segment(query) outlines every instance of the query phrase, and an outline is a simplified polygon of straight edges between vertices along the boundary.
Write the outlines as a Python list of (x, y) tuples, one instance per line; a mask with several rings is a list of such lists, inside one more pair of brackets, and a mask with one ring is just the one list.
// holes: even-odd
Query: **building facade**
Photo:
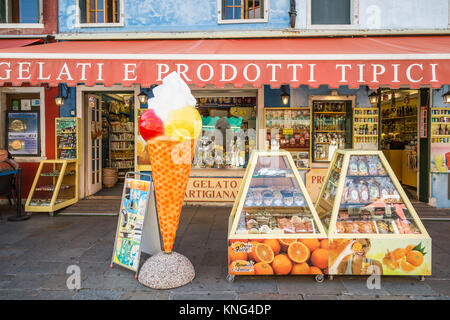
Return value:
[[(346, 37), (374, 37), (444, 37), (450, 34), (450, 4), (448, 0), (377, 1), (373, 0), (217, 0), (182, 1), (170, 0), (60, 0), (50, 8), (42, 7), (51, 11), (56, 7), (58, 11), (56, 40), (60, 42), (77, 41), (118, 41), (195, 40), (204, 41), (222, 39), (284, 39), (288, 40)], [(346, 140), (341, 147), (354, 148), (357, 143), (352, 112), (356, 108), (371, 107), (370, 94), (376, 93), (379, 99), (377, 106), (380, 110), (375, 144), (375, 148), (385, 150), (387, 156), (395, 153), (399, 123), (389, 122), (393, 109), (406, 107), (412, 110), (408, 116), (401, 114), (402, 122), (414, 115), (417, 122), (412, 135), (401, 132), (405, 164), (392, 162), (393, 167), (398, 166), (397, 175), (416, 198), (439, 207), (450, 207), (449, 174), (434, 168), (432, 132), (444, 129), (428, 124), (428, 135), (419, 137), (421, 107), (446, 109), (450, 106), (443, 102), (442, 96), (450, 89), (448, 85), (431, 89), (432, 83), (425, 83), (420, 89), (416, 86), (392, 87), (361, 82), (358, 86), (324, 84), (319, 86), (306, 82), (291, 87), (287, 84), (272, 84), (268, 81), (255, 89), (253, 85), (220, 87), (211, 83), (201, 87), (192, 84), (192, 89), (198, 100), (207, 127), (215, 127), (216, 123), (207, 123), (215, 117), (242, 118), (241, 122), (229, 125), (256, 130), (255, 137), (247, 135), (243, 140), (244, 155), (233, 160), (226, 159), (226, 150), (221, 150), (223, 159), (215, 163), (205, 163), (205, 154), (211, 154), (207, 147), (211, 137), (206, 138), (205, 148), (196, 155), (186, 199), (193, 202), (228, 202), (233, 201), (242, 178), (249, 150), (253, 148), (266, 148), (271, 141), (266, 135), (271, 113), (308, 107), (310, 120), (309, 154), (300, 148), (295, 155), (303, 178), (312, 193), (317, 193), (327, 168), (327, 161), (317, 161), (322, 151), (318, 148), (319, 140), (328, 137), (320, 135), (318, 128), (321, 117), (313, 109), (314, 101), (339, 101), (348, 104), (344, 120)], [(97, 100), (109, 111), (112, 105), (134, 103), (134, 110), (128, 114), (130, 122), (134, 123), (134, 161), (129, 168), (146, 171), (144, 156), (140, 157), (136, 127), (139, 110), (147, 106), (137, 104), (137, 94), (143, 90), (151, 97), (151, 86), (137, 83), (124, 85), (119, 83), (111, 87), (98, 83), (94, 86), (87, 85), (81, 79), (77, 85), (70, 84), (65, 91), (65, 102), (58, 112), (60, 117), (85, 117), (89, 99)], [(92, 158), (87, 158), (81, 162), (80, 175), (80, 197), (86, 197), (98, 191), (98, 187), (91, 188), (90, 175), (115, 162), (110, 152), (114, 145), (105, 140), (110, 146), (109, 150), (102, 149), (103, 160), (96, 158), (102, 165), (89, 168)], [(437, 139), (439, 154), (450, 144)], [(431, 115), (435, 110), (428, 109), (427, 124), (433, 121)], [(284, 94), (289, 94), (289, 101), (285, 105), (280, 97)], [(323, 42), (325, 51), (334, 49), (327, 42)], [(84, 141), (90, 131), (86, 123)], [(335, 136), (336, 143), (340, 145), (340, 136)], [(375, 128), (362, 125), (367, 131)], [(176, 70), (183, 73), (183, 65)], [(44, 141), (55, 141), (53, 136)], [(53, 130), (46, 130), (50, 137)], [(119, 96), (127, 97), (121, 102)], [(85, 150), (84, 155), (92, 151)]]

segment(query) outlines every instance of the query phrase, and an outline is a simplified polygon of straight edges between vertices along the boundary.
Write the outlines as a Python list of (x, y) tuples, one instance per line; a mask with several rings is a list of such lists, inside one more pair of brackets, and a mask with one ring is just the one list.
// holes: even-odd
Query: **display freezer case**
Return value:
[(417, 214), (386, 159), (381, 151), (343, 150), (338, 150), (335, 154), (316, 203), (316, 210), (328, 234), (329, 248), (329, 275), (336, 275), (340, 274), (363, 275), (376, 273), (386, 275), (415, 275), (422, 276), (431, 275), (431, 239), (421, 222)]
[(231, 280), (236, 275), (263, 275), (272, 274), (279, 275), (316, 274), (319, 281), (323, 280), (323, 274), (327, 272), (328, 262), (328, 242), (326, 238), (326, 234), (309, 196), (296, 168), (291, 155), (288, 151), (253, 151), (245, 175), (229, 219), (228, 252), (229, 275)]

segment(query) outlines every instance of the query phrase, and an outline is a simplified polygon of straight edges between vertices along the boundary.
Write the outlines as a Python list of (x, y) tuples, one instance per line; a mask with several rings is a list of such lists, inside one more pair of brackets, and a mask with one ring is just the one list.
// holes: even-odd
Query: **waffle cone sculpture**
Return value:
[(147, 146), (152, 167), (152, 174), (155, 187), (156, 200), (160, 230), (163, 241), (163, 248), (166, 253), (171, 252), (174, 244), (184, 197), (189, 177), (192, 159), (194, 154), (195, 140), (175, 141), (169, 137), (163, 136), (148, 142)]

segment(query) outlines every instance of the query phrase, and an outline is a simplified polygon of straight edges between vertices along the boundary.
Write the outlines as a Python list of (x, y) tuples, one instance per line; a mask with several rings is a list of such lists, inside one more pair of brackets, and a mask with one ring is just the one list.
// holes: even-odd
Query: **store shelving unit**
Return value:
[[(325, 238), (325, 231), (318, 217), (290, 153), (286, 151), (253, 151), (229, 219), (228, 237), (229, 269), (229, 275), (294, 274), (311, 274), (312, 269), (320, 275), (315, 279), (321, 281), (327, 265), (327, 251), (320, 246), (320, 241)], [(296, 264), (303, 264), (301, 270), (297, 270)]]
[(450, 108), (432, 108), (431, 113), (431, 143), (450, 143)]
[(420, 220), (416, 212), (386, 159), (381, 151), (353, 150), (338, 150), (335, 154), (316, 203), (316, 210), (322, 222), (328, 233), (329, 245), (329, 275), (342, 274), (365, 275), (379, 272), (385, 275), (416, 275), (420, 276), (431, 275), (431, 239)]
[(280, 149), (285, 150), (290, 152), (298, 170), (308, 170), (311, 166), (311, 107), (291, 107), (289, 108), (264, 108), (264, 126), (266, 130), (266, 150), (272, 150), (271, 140), (275, 138)]
[(353, 149), (364, 150), (378, 150), (378, 139), (379, 133), (378, 129), (379, 125), (379, 109), (371, 107), (355, 107), (353, 110)]
[(48, 212), (52, 215), (57, 210), (61, 209), (77, 202), (78, 200), (78, 164), (76, 159), (68, 160), (63, 160), (45, 160), (41, 161), (26, 202), (25, 211), (32, 212)]
[(110, 151), (111, 167), (118, 169), (118, 179), (123, 180), (127, 171), (132, 171), (134, 168), (134, 161), (135, 157), (134, 146), (134, 130), (133, 123), (131, 122), (124, 123), (120, 122), (112, 122), (110, 130)]
[(323, 100), (310, 97), (310, 105), (312, 106), (312, 110), (314, 122), (312, 125), (312, 156), (313, 162), (320, 163), (325, 163), (330, 162), (335, 151), (339, 149), (343, 149), (351, 142), (351, 138), (347, 137), (347, 114), (352, 105), (351, 100), (344, 100), (340, 99), (340, 96), (327, 96), (327, 98)]
[(55, 118), (55, 151), (56, 159), (65, 159), (69, 160), (74, 159), (79, 160), (81, 154), (80, 147), (81, 143), (80, 122), (80, 118), (68, 117), (61, 118)]

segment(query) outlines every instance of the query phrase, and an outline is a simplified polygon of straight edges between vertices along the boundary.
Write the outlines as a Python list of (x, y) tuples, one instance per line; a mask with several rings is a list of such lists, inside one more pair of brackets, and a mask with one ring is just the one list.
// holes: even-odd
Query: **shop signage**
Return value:
[(178, 60), (148, 60), (135, 58), (134, 60), (116, 59), (99, 59), (95, 60), (75, 59), (36, 60), (10, 59), (0, 59), (0, 84), (9, 82), (15, 85), (25, 82), (35, 84), (44, 82), (54, 85), (58, 83), (65, 83), (72, 85), (82, 82), (89, 86), (98, 83), (109, 85), (120, 83), (127, 85), (140, 84), (147, 87), (153, 84), (161, 83), (162, 79), (172, 71), (176, 71), (189, 84), (195, 84), (202, 87), (207, 84), (213, 84), (221, 88), (225, 84), (233, 84), (238, 87), (248, 84), (259, 87), (264, 84), (278, 85), (287, 84), (293, 87), (297, 87), (302, 84), (307, 84), (314, 87), (325, 84), (335, 87), (342, 85), (357, 87), (364, 83), (374, 88), (381, 84), (396, 88), (400, 85), (410, 85), (413, 89), (425, 84), (439, 87), (445, 84), (445, 75), (450, 73), (450, 63), (439, 60), (399, 60), (394, 62), (382, 60), (359, 61), (351, 60), (282, 60), (277, 56), (272, 60), (197, 60), (181, 59), (181, 54)]
[(234, 202), (238, 194), (240, 185), (242, 181), (242, 177), (190, 177), (185, 195), (185, 201), (190, 202)]
[(306, 187), (313, 203), (315, 203), (319, 195), (322, 186), (325, 181), (326, 176), (328, 169), (329, 168), (311, 168), (311, 170), (306, 173), (305, 184)]

